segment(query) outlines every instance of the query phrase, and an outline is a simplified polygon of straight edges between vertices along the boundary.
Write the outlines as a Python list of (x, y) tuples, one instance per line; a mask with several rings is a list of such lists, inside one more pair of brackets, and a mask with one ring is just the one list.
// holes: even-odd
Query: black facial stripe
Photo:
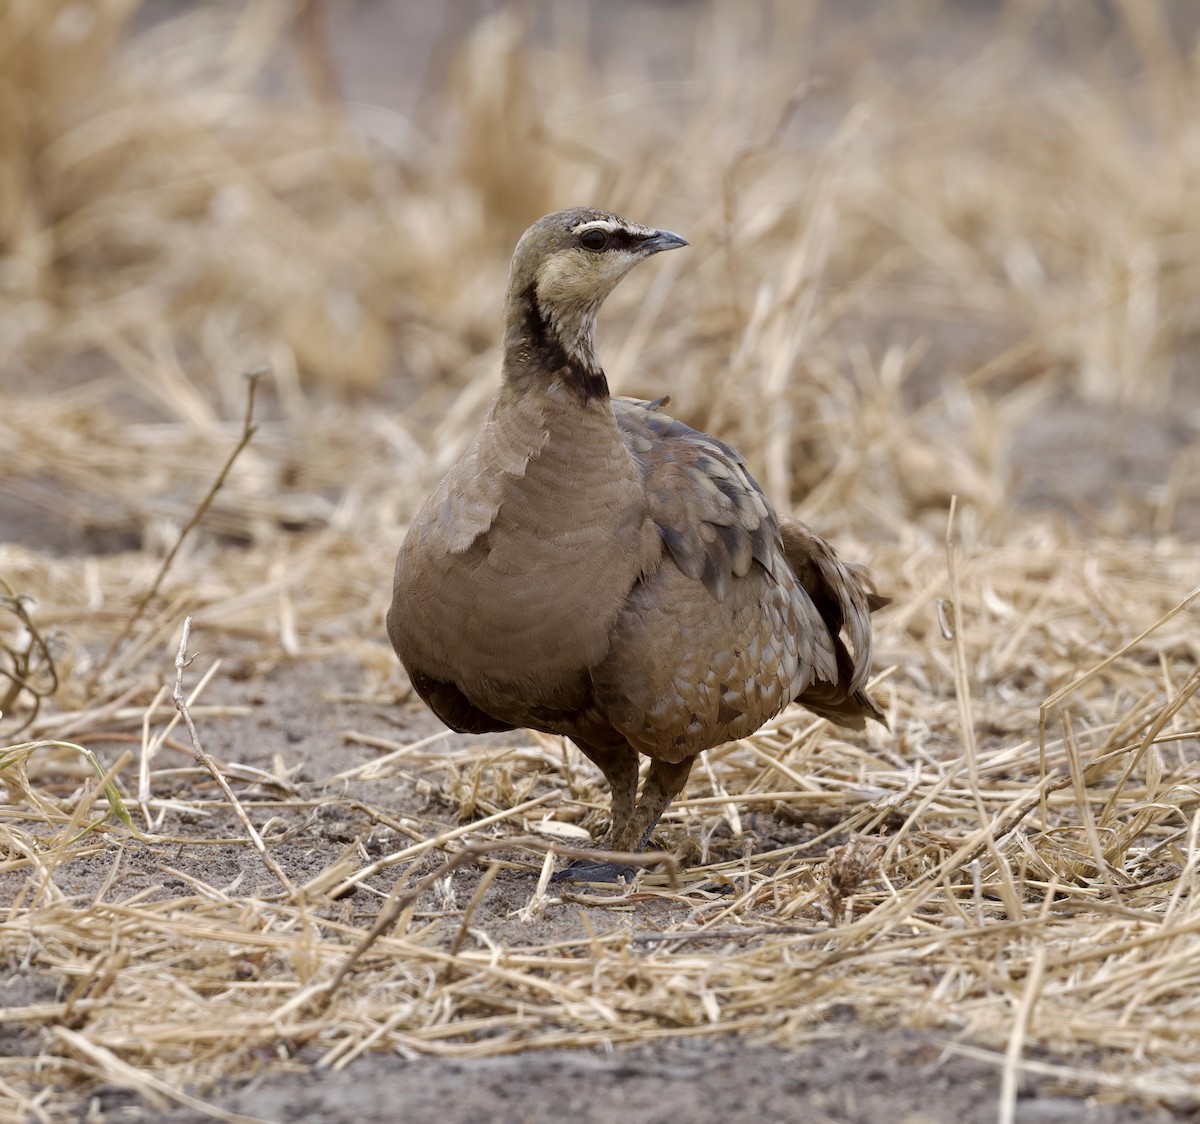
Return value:
[(592, 230), (599, 231), (605, 235), (607, 242), (603, 249), (604, 251), (621, 250), (629, 251), (637, 249), (645, 241), (652, 236), (652, 232), (642, 235), (633, 233), (621, 227), (610, 229), (606, 227), (593, 227), (578, 231), (577, 237), (581, 238)]
[(634, 235), (626, 230), (618, 228), (609, 234), (609, 249), (620, 250), (632, 250), (638, 247), (645, 241), (644, 237)]
[(541, 311), (536, 292), (536, 285), (531, 283), (526, 289), (521, 292), (518, 306), (522, 309), (524, 324), (524, 334), (526, 338), (540, 343), (545, 340), (551, 335), (548, 325)]
[(585, 405), (592, 400), (609, 397), (609, 388), (603, 371), (587, 371), (568, 353), (540, 310), (535, 285), (530, 285), (520, 293), (519, 303), (523, 310), (523, 335), (539, 367), (544, 370), (554, 370), (566, 386), (578, 395)]

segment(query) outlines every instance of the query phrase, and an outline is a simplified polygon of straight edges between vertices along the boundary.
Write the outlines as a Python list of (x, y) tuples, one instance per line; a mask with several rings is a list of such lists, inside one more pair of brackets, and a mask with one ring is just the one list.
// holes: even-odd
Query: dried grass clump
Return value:
[(21, 301), (5, 318), (6, 360), (19, 347), (39, 364), (97, 348), (142, 380), (147, 396), (169, 415), (211, 420), (212, 405), (187, 384), (219, 382), (228, 406), (240, 397), (235, 375), (247, 366), (269, 360), (279, 369), (358, 386), (376, 385), (389, 364), (388, 337), (404, 314), (397, 296), (409, 284), (402, 260), (389, 253), (379, 234), (389, 226), (375, 179), (395, 174), (385, 161), (376, 169), (358, 138), (333, 113), (312, 107), (302, 111), (263, 98), (254, 88), (264, 68), (287, 41), (288, 4), (206, 5), (124, 45), (119, 38), (137, 2), (21, 4), (6, 6), (0, 40), (22, 64), (6, 70), (8, 121), (2, 165), (9, 182), (0, 214), (0, 244), (8, 243), (10, 276)]
[[(1031, 575), (1013, 556), (973, 563), (961, 577), (975, 621), (951, 642), (907, 641), (889, 694), (898, 739), (883, 732), (848, 743), (802, 715), (788, 713), (753, 738), (716, 753), (668, 818), (666, 844), (705, 846), (676, 889), (652, 873), (623, 893), (534, 890), (526, 908), (546, 937), (481, 906), (472, 867), (481, 863), (506, 879), (543, 864), (525, 849), (539, 836), (552, 845), (603, 801), (594, 779), (548, 738), (489, 751), (468, 743), (395, 744), (374, 775), (417, 777), (475, 818), (437, 834), (416, 832), (370, 864), (347, 850), (289, 894), (265, 889), (249, 896), (189, 877), (190, 892), (123, 894), (112, 879), (83, 900), (67, 892), (72, 864), (103, 848), (118, 856), (133, 840), (95, 819), (104, 802), (94, 781), (61, 802), (27, 792), (19, 813), (1, 823), (12, 895), (0, 933), (4, 955), (61, 981), (57, 995), (7, 1010), (6, 1022), (42, 1037), (41, 1079), (72, 1087), (88, 1075), (139, 1090), (154, 1104), (228, 1076), (256, 1073), (279, 1042), (320, 1051), (321, 1064), (341, 1068), (367, 1048), (474, 1058), (536, 1047), (640, 1043), (665, 1035), (741, 1032), (788, 1045), (821, 1038), (825, 1021), (852, 1008), (864, 1022), (934, 1028), (972, 1048), (1010, 1049), (1011, 1066), (1034, 1044), (1060, 1059), (1026, 1068), (1116, 1095), (1185, 1102), (1199, 1077), (1192, 1003), (1200, 790), (1200, 721), (1194, 607), (1175, 609), (1145, 635), (1089, 666), (1082, 659), (1094, 640), (1068, 623), (1096, 620), (1089, 590), (1065, 582), (1051, 619), (1030, 616), (1020, 646), (1048, 661), (1043, 674), (976, 698), (917, 684), (951, 662), (959, 638), (970, 680), (1012, 637), (983, 639)], [(218, 794), (179, 801), (152, 764), (142, 809), (152, 827), (184, 809), (206, 815), (226, 806)], [(799, 842), (743, 851), (747, 814), (772, 813), (818, 824)], [(401, 894), (383, 930), (337, 904), (348, 887), (390, 884)], [(943, 581), (932, 558), (900, 590), (900, 610)], [(164, 855), (197, 838), (195, 830), (157, 830), (142, 837)], [(163, 709), (130, 716), (153, 746), (171, 731)], [(1139, 605), (1162, 606), (1169, 575), (1136, 589)], [(1039, 743), (1036, 711), (1047, 681), (1060, 682)], [(1103, 594), (1126, 588), (1111, 561), (1091, 582)], [(136, 771), (125, 754), (112, 777), (132, 795)], [(309, 801), (285, 795), (271, 802), (276, 819), (293, 803), (302, 816)], [(2, 1076), (24, 1088), (32, 1077), (10, 1058)], [(334, 793), (351, 778), (323, 777), (310, 790)], [(660, 925), (629, 925), (630, 905)], [(977, 712), (970, 731), (957, 726), (963, 710)]]
[(112, 53), (135, 3), (127, 0), (82, 4), (64, 0), (14, 0), (0, 11), (0, 253), (4, 258), (3, 289), (9, 298), (34, 296), (42, 288), (53, 251), (47, 235), (47, 203), (44, 184), (46, 152), (53, 142), (76, 122), (81, 103), (91, 91), (110, 83)]
[[(1070, 420), (1084, 398), (1115, 403), (1171, 442), (1197, 428), (1186, 378), (1197, 338), (1195, 48), (1161, 33), (1170, 6), (1132, 3), (1105, 17), (1013, 1), (983, 33), (941, 5), (890, 5), (849, 29), (825, 6), (711, 3), (681, 33), (665, 8), (633, 9), (623, 44), (677, 44), (661, 58), (615, 50), (563, 12), (502, 12), (467, 29), (420, 123), (389, 132), (343, 108), (266, 98), (255, 77), (290, 57), (289, 10), (267, 3), (200, 11), (116, 45), (131, 10), (119, 5), (8, 5), (0, 16), (0, 43), (25, 45), (2, 100), (0, 500), (44, 511), (46, 525), (126, 534), (122, 551), (52, 550), (37, 539), (0, 543), (0, 784), (0, 960), (11, 984), (0, 1024), (0, 1118), (61, 1120), (103, 1082), (138, 1091), (150, 1104), (195, 1103), (221, 1080), (298, 1067), (297, 1054), (340, 1069), (367, 1050), (460, 1057), (735, 1033), (791, 1045), (822, 1038), (851, 1009), (864, 1025), (919, 1027), (1003, 1067), (1002, 1110), (1010, 1120), (1022, 1072), (1111, 1097), (1188, 1105), (1200, 1080), (1195, 947), (1200, 816), (1200, 615), (1188, 453), (1140, 492), (1114, 456), (1106, 511), (1038, 511), (1015, 503), (1015, 440), (1033, 418)], [(852, 736), (792, 710), (749, 739), (708, 755), (658, 836), (683, 862), (612, 893), (548, 883), (552, 857), (592, 838), (606, 804), (593, 771), (552, 738), (464, 741), (423, 728), (381, 633), (392, 560), (405, 524), (438, 472), (464, 447), (494, 386), (498, 305), (508, 248), (525, 223), (555, 205), (592, 200), (681, 231), (693, 242), (614, 294), (600, 342), (615, 387), (673, 398), (679, 415), (739, 444), (774, 498), (830, 532), (846, 556), (865, 559), (894, 604), (879, 616), (879, 684), (892, 726)], [(248, 447), (226, 461), (250, 427), (241, 375), (265, 356), (274, 367)], [(303, 762), (282, 735), (316, 714), (329, 734)], [(1051, 67), (1020, 44), (1046, 38), (1071, 62)], [(195, 617), (197, 662), (177, 654), (184, 617)], [(919, 49), (928, 27), (948, 37), (947, 63)], [(282, 684), (308, 674), (321, 686), (281, 703)], [(82, 12), (94, 22), (64, 46), (61, 26)], [(344, 817), (341, 835), (317, 831), (329, 811)]]

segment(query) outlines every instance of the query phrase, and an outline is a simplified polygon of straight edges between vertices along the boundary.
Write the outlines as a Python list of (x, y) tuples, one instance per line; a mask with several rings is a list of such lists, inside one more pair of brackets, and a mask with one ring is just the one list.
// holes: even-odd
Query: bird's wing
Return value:
[(651, 519), (664, 546), (660, 564), (636, 583), (614, 628), (609, 657), (592, 673), (597, 697), (615, 727), (642, 753), (676, 761), (723, 742), (748, 735), (817, 681), (836, 682), (839, 672), (834, 640), (818, 610), (788, 563), (775, 514), (738, 453), (717, 439), (694, 430), (647, 403), (618, 399), (613, 405), (624, 440), (642, 469)]
[[(815, 681), (795, 699), (817, 714), (844, 726), (862, 730), (868, 717), (887, 725), (884, 714), (866, 692), (865, 685), (871, 668), (872, 646), (871, 613), (889, 603), (890, 599), (877, 594), (865, 568), (842, 561), (828, 544), (804, 524), (784, 517), (780, 521), (784, 551), (790, 566), (813, 601), (833, 639), (838, 671), (836, 679), (829, 681)], [(853, 656), (842, 639), (843, 632), (849, 640)]]
[(686, 576), (702, 583), (719, 602), (727, 596), (734, 579), (747, 577), (755, 560), (775, 577), (786, 564), (775, 514), (758, 484), (748, 472), (744, 458), (733, 448), (718, 439), (690, 427), (658, 409), (665, 399), (649, 402), (620, 398), (612, 400), (622, 437), (642, 469), (650, 504), (650, 516), (657, 528), (665, 551)]
[(812, 599), (832, 635), (837, 636), (844, 630), (853, 650), (853, 670), (845, 685), (849, 693), (859, 692), (864, 686), (870, 670), (872, 651), (871, 613), (889, 603), (890, 599), (877, 594), (864, 567), (842, 561), (830, 545), (803, 523), (781, 516), (780, 525), (784, 552), (789, 564)]

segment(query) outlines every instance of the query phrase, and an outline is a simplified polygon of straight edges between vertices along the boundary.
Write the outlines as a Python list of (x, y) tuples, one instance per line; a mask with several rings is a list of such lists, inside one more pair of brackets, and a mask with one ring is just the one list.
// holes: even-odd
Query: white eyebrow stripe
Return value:
[(589, 220), (579, 224), (570, 229), (572, 234), (579, 235), (588, 230), (596, 229), (611, 234), (621, 231), (633, 234), (637, 233), (624, 224), (607, 219)]

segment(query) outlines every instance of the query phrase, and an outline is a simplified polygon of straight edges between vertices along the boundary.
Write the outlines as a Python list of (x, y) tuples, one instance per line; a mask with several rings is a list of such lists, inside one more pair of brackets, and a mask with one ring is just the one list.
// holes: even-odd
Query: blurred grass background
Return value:
[[(118, 451), (137, 484), (134, 513), (119, 463), (78, 482), (82, 495), (40, 486), (42, 467), (89, 455), (50, 413), (35, 440), (19, 411), (64, 401), (62, 387), (89, 385), (92, 422), (172, 422), (199, 436), (241, 410), (243, 369), (270, 364), (278, 414), (307, 453), (285, 468), (314, 492), (338, 487), (367, 430), (391, 429), (378, 455), (431, 457), (416, 492), (457, 453), (493, 387), (499, 299), (510, 246), (531, 219), (558, 206), (587, 201), (685, 232), (694, 249), (618, 291), (603, 316), (603, 357), (618, 390), (650, 396), (669, 390), (678, 412), (743, 447), (776, 501), (820, 518), (834, 503), (866, 532), (891, 518), (938, 523), (952, 491), (990, 521), (1014, 499), (1046, 503), (1145, 532), (1198, 527), (1189, 455), (1198, 411), (1196, 9), (1188, 3), (914, 2), (879, 4), (646, 2), (436, 6), (363, 0), (210, 4), (14, 0), (0, 29), (0, 363), (8, 402), (3, 492), (62, 520), (141, 542), (147, 526), (145, 475)], [(323, 426), (330, 397), (347, 411)], [(356, 415), (363, 393), (380, 406)]]

